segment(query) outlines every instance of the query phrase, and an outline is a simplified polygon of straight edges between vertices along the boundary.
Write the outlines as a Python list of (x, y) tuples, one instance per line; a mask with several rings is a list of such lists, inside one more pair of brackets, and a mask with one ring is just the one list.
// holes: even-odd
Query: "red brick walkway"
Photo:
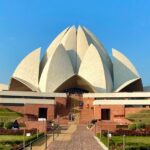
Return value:
[(68, 141), (55, 141), (49, 145), (48, 150), (103, 150), (97, 142), (93, 137), (93, 134), (89, 131), (87, 130), (85, 126), (78, 126), (76, 131), (73, 134), (70, 140)]

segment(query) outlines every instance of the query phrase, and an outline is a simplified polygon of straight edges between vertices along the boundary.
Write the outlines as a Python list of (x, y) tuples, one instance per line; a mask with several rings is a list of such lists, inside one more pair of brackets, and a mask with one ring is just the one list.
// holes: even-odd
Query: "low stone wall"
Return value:
[(100, 133), (102, 131), (109, 131), (113, 132), (116, 131), (116, 123), (108, 121), (99, 121), (101, 122), (97, 122), (96, 125), (94, 125), (91, 129), (93, 133)]
[(35, 128), (38, 129), (39, 132), (46, 132), (46, 129), (47, 125), (46, 121), (27, 121), (25, 122), (26, 126), (26, 129), (31, 129)]

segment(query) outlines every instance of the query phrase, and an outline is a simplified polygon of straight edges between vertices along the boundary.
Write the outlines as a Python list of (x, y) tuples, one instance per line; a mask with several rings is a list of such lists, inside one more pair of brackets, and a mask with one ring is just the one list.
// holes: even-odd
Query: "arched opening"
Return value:
[[(62, 105), (60, 101), (56, 101), (56, 109), (55, 114), (58, 115), (58, 114), (64, 117), (64, 116), (68, 116), (69, 121), (77, 120), (79, 119), (78, 117), (84, 106), (84, 103), (82, 94), (87, 92), (94, 93), (95, 91), (92, 85), (84, 79), (78, 75), (74, 75), (58, 87), (58, 88), (54, 91), (59, 93), (62, 92), (68, 93), (67, 96), (66, 104), (64, 105)], [(75, 117), (72, 117), (73, 116)]]
[(143, 91), (143, 88), (141, 79), (137, 80), (127, 86), (120, 91), (121, 92), (132, 92), (139, 91)]
[(11, 91), (33, 91), (31, 89), (24, 84), (17, 80), (13, 78), (12, 77), (9, 89)]
[(72, 77), (66, 81), (55, 90), (55, 92), (63, 92), (78, 93), (85, 93), (89, 92), (93, 93), (95, 92), (94, 89), (91, 84), (86, 81), (86, 80), (81, 77), (77, 75), (76, 75)]
[(72, 94), (77, 93), (79, 94), (86, 93), (90, 92), (86, 90), (81, 88), (68, 88), (70, 89), (65, 89), (63, 92)]

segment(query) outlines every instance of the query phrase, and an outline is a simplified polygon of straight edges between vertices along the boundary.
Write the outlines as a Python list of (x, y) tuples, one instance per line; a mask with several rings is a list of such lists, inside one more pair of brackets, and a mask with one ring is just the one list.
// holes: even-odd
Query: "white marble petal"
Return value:
[(40, 76), (42, 72), (44, 67), (45, 67), (46, 64), (48, 59), (49, 59), (49, 58), (55, 51), (58, 46), (61, 42), (62, 39), (67, 31), (68, 31), (69, 27), (67, 28), (58, 35), (52, 42), (47, 49), (45, 54), (43, 58), (42, 59), (40, 66)]
[(72, 26), (64, 36), (61, 42), (61, 43), (64, 47), (66, 51), (67, 49), (67, 52), (71, 60), (72, 65), (75, 73), (76, 71), (77, 73), (77, 67), (76, 69), (77, 65), (77, 35), (75, 26)]
[(106, 65), (104, 64), (103, 63), (101, 58), (97, 50), (93, 44), (91, 44), (86, 53), (80, 67), (79, 71), (79, 75), (86, 80), (95, 88), (95, 92), (108, 92), (112, 90), (112, 81), (111, 76)]
[[(39, 70), (40, 58), (40, 54), (41, 48), (39, 48), (35, 50), (25, 57), (17, 67), (14, 73), (13, 72), (12, 78), (20, 80), (25, 81), (27, 85), (30, 84), (28, 85), (32, 85), (33, 89), (30, 90), (36, 90), (34, 89), (38, 90), (38, 86), (39, 74)], [(30, 87), (32, 86), (28, 86)]]
[(80, 65), (87, 50), (89, 46), (86, 36), (83, 29), (82, 30), (81, 26), (79, 26), (77, 32), (77, 70), (79, 70)]
[(61, 84), (74, 75), (74, 73), (73, 69), (69, 56), (68, 57), (67, 52), (64, 48), (63, 45), (59, 45), (55, 51), (49, 58), (46, 65), (45, 66), (40, 79), (39, 87), (42, 92), (55, 92), (55, 91)]
[[(114, 58), (113, 65), (114, 81), (114, 89), (115, 91), (119, 91), (124, 88), (129, 84), (126, 84), (130, 81), (131, 81), (135, 82), (133, 81), (140, 78), (140, 77), (136, 69), (133, 64), (132, 64), (128, 58), (121, 53), (115, 49), (112, 49), (113, 56)], [(131, 83), (133, 82), (129, 82)]]
[(97, 49), (99, 53), (100, 54), (103, 61), (107, 66), (109, 70), (111, 73), (111, 75), (113, 71), (112, 70), (112, 62), (106, 50), (103, 45), (100, 41), (101, 40), (98, 40), (94, 34), (86, 28), (84, 27), (83, 27), (85, 34), (87, 38), (89, 44), (93, 44)]

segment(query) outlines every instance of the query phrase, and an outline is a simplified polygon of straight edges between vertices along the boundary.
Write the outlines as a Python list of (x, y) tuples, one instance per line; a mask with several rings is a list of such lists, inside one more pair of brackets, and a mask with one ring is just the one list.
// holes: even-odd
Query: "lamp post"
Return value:
[(123, 150), (125, 150), (125, 135), (123, 135)]
[(25, 130), (24, 128), (23, 137), (23, 149), (25, 150)]
[(97, 120), (95, 123), (95, 135), (96, 137), (97, 129)]
[(45, 144), (45, 149), (47, 149), (47, 121), (45, 119), (45, 141), (46, 139)]
[(108, 130), (107, 139), (108, 137), (107, 141), (108, 139), (107, 143), (108, 149), (109, 150), (110, 145), (109, 141), (112, 137), (111, 132), (110, 134)]
[[(23, 149), (25, 149), (25, 128), (24, 126), (23, 135)], [(25, 123), (25, 100), (24, 102), (24, 125)]]
[(54, 123), (51, 124), (52, 128), (53, 140), (54, 142)]
[(100, 141), (102, 137), (102, 123), (100, 118), (99, 122), (100, 120)]
[(47, 149), (47, 133), (45, 136), (45, 149)]

